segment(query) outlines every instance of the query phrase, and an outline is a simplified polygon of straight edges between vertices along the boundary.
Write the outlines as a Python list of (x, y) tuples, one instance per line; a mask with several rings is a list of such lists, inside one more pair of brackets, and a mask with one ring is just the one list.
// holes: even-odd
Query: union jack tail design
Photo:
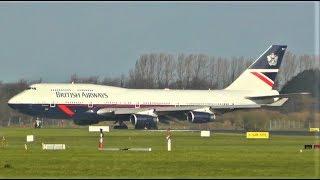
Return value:
[(230, 90), (248, 90), (267, 91), (271, 90), (274, 86), (274, 82), (282, 61), (285, 51), (287, 47), (286, 45), (272, 45), (253, 63), (230, 85), (225, 89)]

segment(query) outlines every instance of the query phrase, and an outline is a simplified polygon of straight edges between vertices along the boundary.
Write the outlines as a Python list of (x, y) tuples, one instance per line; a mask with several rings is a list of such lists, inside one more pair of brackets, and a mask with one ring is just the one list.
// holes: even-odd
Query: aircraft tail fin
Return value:
[(287, 47), (286, 45), (272, 45), (258, 58), (230, 85), (225, 90), (258, 90), (265, 91), (272, 90), (276, 76), (279, 70), (284, 54)]

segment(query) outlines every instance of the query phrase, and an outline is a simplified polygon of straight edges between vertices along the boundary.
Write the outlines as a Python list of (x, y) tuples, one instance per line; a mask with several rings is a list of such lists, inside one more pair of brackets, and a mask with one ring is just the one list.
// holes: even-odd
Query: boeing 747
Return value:
[(193, 123), (203, 123), (214, 121), (216, 114), (221, 111), (230, 111), (238, 109), (260, 108), (264, 106), (281, 106), (287, 101), (290, 94), (279, 94), (278, 90), (273, 90), (275, 80), (285, 52), (287, 47), (286, 45), (272, 45), (245, 70), (237, 79), (224, 89), (220, 90), (184, 90), (162, 89), (131, 89), (109, 86), (90, 84), (64, 83), (52, 83), (33, 84), (22, 92), (13, 97), (8, 101), (8, 105), (12, 108), (22, 113), (37, 117), (41, 117), (59, 119), (72, 119), (76, 124), (83, 125), (95, 124), (101, 121), (114, 120), (120, 124), (125, 126), (124, 121), (130, 121), (137, 128), (146, 127), (151, 128), (155, 128), (159, 119), (159, 115), (181, 112), (186, 114), (187, 120)]

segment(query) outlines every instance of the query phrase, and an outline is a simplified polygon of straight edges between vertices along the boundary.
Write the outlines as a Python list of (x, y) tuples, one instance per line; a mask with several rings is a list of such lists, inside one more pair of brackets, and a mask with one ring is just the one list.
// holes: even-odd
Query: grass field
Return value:
[[(319, 156), (320, 150), (304, 150), (304, 144), (314, 144), (320, 142), (313, 136), (289, 136), (271, 135), (270, 140), (256, 139), (246, 139), (244, 134), (235, 134), (213, 133), (210, 138), (200, 137), (200, 132), (172, 132), (172, 151), (168, 153), (165, 136), (165, 132), (156, 132), (132, 130), (113, 130), (105, 135), (105, 147), (152, 147), (152, 152), (114, 151), (98, 151), (99, 133), (89, 133), (87, 129), (46, 129), (0, 128), (0, 137), (5, 136), (8, 143), (7, 147), (0, 149), (0, 178), (128, 178), (319, 178)], [(63, 143), (67, 145), (67, 149), (63, 151), (45, 151), (41, 149), (41, 142), (48, 143)], [(27, 152), (24, 147), (28, 133), (35, 135), (35, 142), (29, 144)]]

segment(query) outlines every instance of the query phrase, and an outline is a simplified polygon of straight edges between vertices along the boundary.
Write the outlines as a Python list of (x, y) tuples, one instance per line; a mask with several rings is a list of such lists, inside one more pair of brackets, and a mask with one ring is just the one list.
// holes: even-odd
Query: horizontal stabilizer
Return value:
[(255, 100), (262, 100), (272, 98), (287, 98), (297, 96), (306, 95), (310, 95), (310, 93), (306, 92), (302, 92), (300, 93), (294, 93), (282, 94), (276, 95), (260, 96), (254, 96), (246, 97), (246, 99)]
[(281, 106), (289, 99), (287, 98), (281, 98), (281, 99), (273, 103), (264, 105), (262, 106), (276, 107)]

